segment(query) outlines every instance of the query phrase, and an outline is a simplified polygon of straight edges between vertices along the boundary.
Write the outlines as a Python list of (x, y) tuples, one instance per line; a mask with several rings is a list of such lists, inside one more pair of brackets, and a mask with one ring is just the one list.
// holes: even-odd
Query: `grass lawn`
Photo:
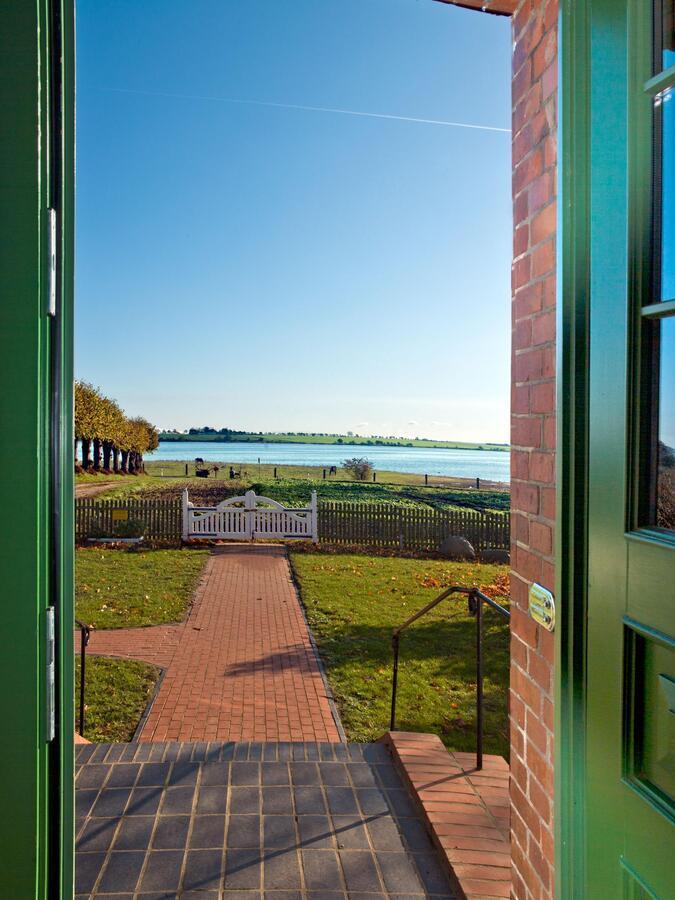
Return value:
[(100, 629), (147, 626), (182, 621), (208, 555), (208, 550), (187, 549), (179, 550), (103, 550), (98, 547), (76, 550), (76, 617), (83, 622)]
[[(86, 661), (85, 718), (84, 737), (93, 742), (123, 742), (131, 740), (144, 710), (152, 694), (159, 675), (159, 669), (146, 663), (128, 660), (89, 656)], [(79, 658), (76, 664), (75, 694), (76, 726), (79, 713)]]
[[(476, 586), (503, 603), (508, 595), (508, 567), (429, 560), (295, 553), (291, 555), (309, 620), (323, 658), (348, 737), (361, 742), (379, 738), (388, 728), (391, 692), (391, 631), (452, 583)], [(449, 749), (475, 751), (475, 619), (467, 614), (466, 600), (458, 598), (443, 603), (412, 627), (401, 639), (397, 729), (437, 733)], [(484, 642), (485, 752), (508, 755), (507, 697), (509, 656), (508, 623), (486, 608), (484, 619)]]

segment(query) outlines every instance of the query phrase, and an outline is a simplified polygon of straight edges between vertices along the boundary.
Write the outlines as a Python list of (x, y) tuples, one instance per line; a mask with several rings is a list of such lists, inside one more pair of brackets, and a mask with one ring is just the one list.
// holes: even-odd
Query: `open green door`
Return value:
[(562, 235), (561, 484), (561, 595), (569, 627), (561, 635), (561, 678), (559, 784), (561, 843), (559, 865), (560, 894), (593, 898), (671, 898), (675, 896), (675, 421), (675, 45), (673, 0), (589, 0), (564, 4), (562, 80)]
[(15, 900), (73, 896), (73, 777), (72, 434), (73, 140), (74, 30), (72, 2), (51, 0), (30, 3), (10, 0), (0, 4), (0, 84), (2, 135), (0, 142), (0, 417), (0, 579), (2, 600), (0, 669), (3, 736), (0, 764), (0, 896)]

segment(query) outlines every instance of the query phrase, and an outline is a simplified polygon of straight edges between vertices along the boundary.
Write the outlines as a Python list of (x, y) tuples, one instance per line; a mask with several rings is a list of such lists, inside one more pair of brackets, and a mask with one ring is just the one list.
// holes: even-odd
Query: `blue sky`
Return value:
[(509, 133), (237, 102), (224, 99), (340, 109), (505, 128), (510, 125), (510, 21), (424, 0), (142, 0), (81, 0), (78, 4), (76, 373), (116, 398), (130, 414), (144, 414), (163, 427), (226, 426), (266, 430), (347, 431), (475, 440), (508, 441), (511, 226)]

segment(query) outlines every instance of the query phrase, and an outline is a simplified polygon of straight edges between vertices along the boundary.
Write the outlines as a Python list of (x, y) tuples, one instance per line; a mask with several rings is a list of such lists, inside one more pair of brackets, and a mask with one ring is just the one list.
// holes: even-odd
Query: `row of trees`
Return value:
[(78, 442), (81, 449), (81, 465), (84, 470), (121, 472), (135, 474), (142, 471), (144, 453), (154, 450), (158, 446), (159, 438), (158, 429), (142, 417), (128, 418), (115, 401), (102, 395), (98, 389), (85, 382), (77, 381), (75, 385), (75, 457), (78, 462)]

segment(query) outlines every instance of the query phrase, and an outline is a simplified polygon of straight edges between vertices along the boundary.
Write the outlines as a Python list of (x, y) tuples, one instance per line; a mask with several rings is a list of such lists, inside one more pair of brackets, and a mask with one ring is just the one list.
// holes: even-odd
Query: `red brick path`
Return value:
[(216, 549), (208, 560), (204, 577), (188, 619), (184, 624), (92, 633), (89, 652), (152, 661), (166, 669), (160, 687), (140, 735), (140, 741), (197, 740), (321, 741), (338, 742), (340, 738), (291, 575), (285, 548), (271, 545), (234, 545)]

